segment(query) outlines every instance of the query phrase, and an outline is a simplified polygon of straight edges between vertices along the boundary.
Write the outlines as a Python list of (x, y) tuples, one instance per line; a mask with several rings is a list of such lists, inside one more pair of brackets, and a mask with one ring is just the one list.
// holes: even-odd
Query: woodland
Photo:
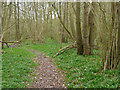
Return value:
[(120, 88), (120, 27), (120, 2), (0, 2), (0, 49), (1, 47), (0, 54), (1, 64), (0, 66), (1, 88)]

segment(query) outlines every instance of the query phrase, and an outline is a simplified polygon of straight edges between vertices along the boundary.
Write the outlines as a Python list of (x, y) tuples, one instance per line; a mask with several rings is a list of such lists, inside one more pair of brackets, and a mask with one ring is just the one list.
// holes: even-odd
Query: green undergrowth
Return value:
[[(79, 55), (75, 54), (77, 53), (76, 49), (71, 49), (66, 51), (62, 54), (57, 56), (53, 61), (58, 67), (58, 68), (62, 70), (65, 75), (66, 82), (66, 86), (69, 88), (117, 88), (119, 84), (118, 79), (118, 75), (117, 71), (119, 70), (106, 70), (104, 73), (101, 69), (102, 65), (102, 61), (99, 55), (97, 50), (94, 50), (94, 55), (88, 56), (84, 56), (86, 57)], [(62, 47), (69, 45), (65, 43), (63, 43), (61, 44), (55, 41), (56, 40), (47, 39), (45, 43), (39, 44), (28, 44), (23, 46), (15, 48), (5, 48), (4, 51), (5, 52), (2, 56), (2, 71), (3, 69), (2, 76), (2, 87), (5, 88), (23, 88), (25, 87), (33, 81), (30, 79), (31, 75), (31, 73), (36, 65), (32, 60), (33, 57), (35, 57), (37, 56), (33, 53), (25, 49), (33, 49), (42, 53), (47, 56), (50, 56), (51, 58), (57, 53), (61, 46)]]
[(34, 68), (36, 65), (32, 60), (33, 57), (36, 57), (36, 55), (31, 52), (27, 50), (22, 47), (19, 47), (15, 48), (5, 48), (3, 49), (4, 53), (2, 56), (2, 88), (23, 88), (27, 86), (27, 85), (31, 83), (32, 80), (30, 79), (31, 75), (31, 73), (34, 69)]
[[(65, 73), (66, 79), (66, 86), (69, 88), (117, 88), (119, 83), (118, 80), (118, 75), (117, 70), (106, 70), (104, 73), (101, 69), (102, 65), (102, 61), (98, 54), (96, 50), (94, 50), (94, 55), (88, 56), (84, 56), (86, 57), (79, 55), (75, 54), (77, 53), (76, 49), (70, 49), (62, 54), (57, 56), (54, 61), (54, 62), (58, 67), (60, 69)], [(50, 41), (49, 43), (39, 44), (34, 44), (27, 46), (26, 47), (30, 49), (34, 49), (45, 54), (51, 57), (57, 53), (60, 48), (61, 45)], [(68, 44), (64, 43), (63, 42), (62, 46), (66, 46)]]
[(51, 56), (55, 55), (58, 51), (60, 48), (61, 47), (63, 47), (67, 45), (66, 43), (62, 43), (62, 44), (56, 42), (55, 40), (47, 39), (45, 43), (38, 44), (34, 44), (26, 45), (25, 48), (32, 49), (34, 49), (41, 52), (46, 55)]

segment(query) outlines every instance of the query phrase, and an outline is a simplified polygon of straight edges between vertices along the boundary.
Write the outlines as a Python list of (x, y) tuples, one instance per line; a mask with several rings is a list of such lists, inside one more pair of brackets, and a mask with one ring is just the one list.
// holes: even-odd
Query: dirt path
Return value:
[(53, 62), (50, 62), (50, 59), (44, 56), (39, 52), (34, 50), (29, 50), (37, 54), (38, 56), (35, 61), (37, 61), (37, 64), (41, 64), (37, 67), (36, 66), (36, 71), (34, 72), (38, 75), (35, 77), (34, 76), (35, 80), (30, 87), (33, 88), (65, 88), (65, 86), (64, 82), (65, 82), (64, 76), (61, 72), (61, 71), (58, 70), (56, 66), (51, 63)]

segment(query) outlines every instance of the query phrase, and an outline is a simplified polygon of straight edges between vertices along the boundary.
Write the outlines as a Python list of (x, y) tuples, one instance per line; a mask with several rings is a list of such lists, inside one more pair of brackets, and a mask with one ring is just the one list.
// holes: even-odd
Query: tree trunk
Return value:
[[(2, 34), (3, 36), (2, 31), (2, 2), (0, 2), (0, 55), (2, 53), (2, 36), (3, 38)], [(0, 56), (0, 57), (1, 57), (2, 56)]]
[[(91, 9), (89, 16), (89, 24), (90, 28), (89, 39), (90, 51), (90, 55), (94, 54), (93, 53), (94, 41), (94, 15)], [(94, 1), (92, 4), (94, 10), (94, 3), (93, 5)]]
[[(119, 62), (118, 66), (119, 64), (118, 71), (118, 79), (120, 84), (120, 1), (118, 4), (118, 9), (119, 7), (118, 12), (118, 38), (117, 49), (118, 49), (117, 53), (118, 55), (117, 54), (118, 58), (118, 64)], [(119, 87), (120, 87), (120, 86), (119, 85)]]
[(82, 55), (83, 53), (83, 49), (82, 38), (81, 29), (80, 16), (80, 2), (77, 2), (76, 5), (76, 28), (77, 42), (77, 53), (78, 55)]
[(118, 51), (117, 49), (118, 57), (118, 62), (120, 62), (120, 1), (118, 4), (118, 9), (119, 7), (118, 12), (118, 42), (117, 45), (118, 43), (117, 47)]
[(65, 31), (68, 33), (69, 37), (69, 38), (73, 40), (72, 34), (71, 33), (66, 27), (61, 19), (58, 11), (56, 7), (54, 6), (56, 5), (52, 5), (53, 9), (54, 8), (57, 13), (59, 19)]
[[(66, 9), (66, 3), (64, 3), (64, 7), (65, 7), (63, 11), (63, 22), (65, 26), (65, 21), (66, 17), (65, 13)], [(61, 33), (62, 33), (62, 35), (61, 42), (65, 43), (65, 36), (64, 27)]]
[(69, 18), (70, 22), (70, 26), (73, 37), (74, 42), (76, 39), (75, 32), (74, 21), (75, 23), (74, 18), (74, 14), (72, 17), (72, 14), (70, 10), (69, 9), (69, 14), (70, 14)]
[[(64, 27), (62, 31), (62, 26), (60, 22), (59, 30), (61, 43), (64, 42), (65, 42), (64, 31)], [(61, 2), (59, 2), (59, 15), (61, 20), (62, 20), (61, 9)], [(65, 21), (62, 22), (65, 23)], [(65, 19), (65, 16), (64, 17)], [(62, 46), (61, 45), (61, 47), (62, 47)]]
[[(52, 34), (53, 29), (53, 25), (52, 24), (53, 24), (52, 19), (53, 21), (52, 15), (52, 11), (53, 13), (52, 8), (52, 6), (50, 12), (51, 20), (51, 32)], [(51, 35), (51, 39), (53, 39), (52, 35)], [(51, 2), (50, 5), (52, 4)]]
[(17, 35), (17, 40), (21, 39), (20, 38), (20, 34), (19, 27), (19, 14), (20, 16), (19, 11), (19, 1), (17, 5), (18, 9), (18, 22), (17, 20), (18, 25), (17, 23), (18, 27), (17, 26), (18, 30), (17, 33), (18, 37)]
[[(66, 15), (66, 27), (68, 30), (68, 2), (64, 2), (66, 3), (66, 11), (65, 9)], [(65, 37), (66, 36), (65, 42), (68, 43), (68, 34), (66, 33)]]
[(84, 51), (83, 55), (89, 55), (90, 53), (89, 39), (89, 35), (88, 24), (88, 3), (86, 2), (84, 2), (84, 20), (83, 33), (83, 47), (84, 45), (83, 49), (84, 47)]
[[(119, 31), (119, 27), (116, 26), (120, 24), (119, 23), (118, 21), (120, 20), (119, 17), (120, 14), (116, 11), (119, 10), (117, 6), (116, 8), (116, 3), (112, 2), (111, 3), (111, 10), (112, 14), (111, 12), (112, 17), (111, 18), (112, 22), (111, 25), (110, 32), (108, 32), (110, 36), (109, 35), (110, 39), (109, 42), (109, 46), (105, 46), (107, 47), (105, 51), (104, 49), (105, 53), (105, 56), (103, 60), (103, 65), (104, 71), (107, 69), (116, 69), (118, 67), (119, 59), (118, 60), (119, 56), (120, 51), (119, 53), (120, 44), (119, 37), (120, 39), (119, 34), (120, 36)], [(104, 20), (105, 18), (105, 13), (104, 15)], [(118, 29), (118, 33), (117, 31)]]
[(39, 22), (38, 13), (38, 2), (34, 2), (35, 6), (35, 17), (36, 29), (36, 33), (35, 31), (36, 37), (35, 36), (36, 39), (34, 40), (40, 41), (38, 35), (39, 37), (40, 30), (39, 32), (38, 24), (39, 26), (38, 20)]
[(15, 21), (17, 21), (16, 26), (16, 40), (19, 40), (19, 2), (17, 2), (17, 6), (16, 8), (16, 3), (14, 3), (15, 5), (15, 9), (14, 13)]

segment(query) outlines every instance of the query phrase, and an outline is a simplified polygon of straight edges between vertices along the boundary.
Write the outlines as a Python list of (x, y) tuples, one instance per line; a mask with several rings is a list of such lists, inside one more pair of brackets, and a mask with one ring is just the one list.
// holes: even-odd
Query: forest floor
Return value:
[(35, 50), (29, 50), (31, 51), (38, 55), (38, 57), (34, 59), (33, 60), (38, 64), (40, 65), (34, 68), (36, 69), (34, 73), (38, 76), (32, 78), (35, 78), (34, 82), (28, 87), (33, 88), (65, 88), (65, 84), (64, 81), (65, 83), (65, 78), (61, 71), (57, 69), (55, 65), (52, 63), (48, 57), (44, 56), (39, 52)]
[[(118, 77), (118, 70), (107, 70), (104, 72), (101, 70), (102, 66), (102, 61), (98, 50), (94, 50), (94, 54), (90, 56), (87, 56), (77, 55), (77, 51), (76, 49), (72, 49), (68, 50), (60, 55), (56, 56), (58, 57), (53, 58), (53, 56), (57, 53), (61, 46), (63, 47), (68, 45), (69, 44), (65, 43), (60, 44), (53, 40), (48, 39), (45, 43), (31, 44), (29, 42), (23, 43), (25, 44), (17, 47), (13, 47), (7, 48), (6, 46), (3, 50), (4, 52), (2, 56), (2, 88), (16, 88), (35, 87), (33, 88), (42, 87), (55, 87), (55, 88), (59, 87), (76, 88), (117, 88), (119, 84)], [(38, 81), (43, 81), (42, 80), (46, 82), (40, 82)], [(28, 50), (33, 50), (31, 51)]]

